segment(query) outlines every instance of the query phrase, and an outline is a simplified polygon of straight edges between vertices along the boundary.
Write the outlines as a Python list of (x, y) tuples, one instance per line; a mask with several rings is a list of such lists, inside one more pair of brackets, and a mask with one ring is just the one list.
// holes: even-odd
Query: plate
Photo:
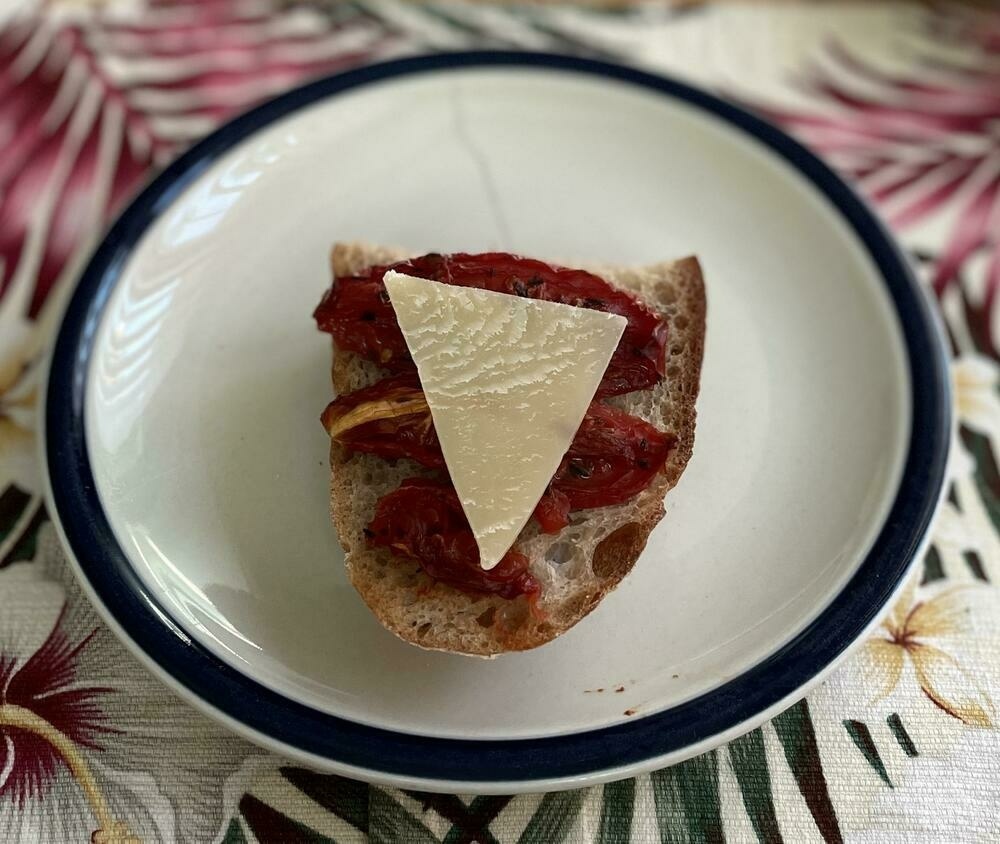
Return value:
[[(856, 196), (816, 158), (773, 127), (696, 89), (623, 67), (543, 54), (471, 53), (410, 58), (331, 77), (284, 95), (227, 125), (168, 167), (123, 214), (93, 258), (72, 298), (53, 352), (45, 416), (51, 509), (82, 583), (110, 625), (142, 660), (193, 703), (255, 741), (309, 764), (357, 778), (426, 789), (484, 793), (552, 789), (619, 778), (688, 758), (754, 727), (800, 697), (873, 627), (922, 549), (941, 488), (949, 438), (949, 394), (942, 345), (927, 303), (891, 239)], [(398, 641), (377, 623), (348, 584), (328, 512), (327, 438), (317, 418), (329, 398), (329, 340), (315, 330), (309, 314), (328, 282), (327, 253), (334, 239), (395, 244), (417, 252), (500, 249), (575, 262), (644, 263), (696, 252), (708, 278), (708, 332), (694, 456), (632, 576), (577, 628), (537, 651), (484, 661), (422, 651)]]

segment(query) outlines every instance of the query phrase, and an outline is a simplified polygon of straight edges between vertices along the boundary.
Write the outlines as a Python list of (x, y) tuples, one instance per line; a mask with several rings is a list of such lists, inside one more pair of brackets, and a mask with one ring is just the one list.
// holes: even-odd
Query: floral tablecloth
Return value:
[[(994, 842), (1000, 840), (1000, 506), (997, 291), (1000, 287), (1000, 13), (946, 5), (710, 5), (684, 10), (653, 6), (608, 13), (542, 5), (506, 8), (452, 2), (422, 6), (390, 0), (296, 4), (261, 0), (212, 0), (199, 3), (58, 3), (7, 14), (0, 26), (0, 840), (40, 842), (212, 841), (559, 842), (732, 841)], [(511, 797), (471, 797), (403, 792), (318, 774), (262, 752), (204, 719), (147, 674), (103, 626), (75, 586), (46, 515), (35, 454), (40, 357), (63, 300), (107, 221), (147, 178), (182, 149), (231, 115), (306, 78), (398, 54), (473, 46), (542, 49), (602, 56), (694, 80), (771, 117), (821, 153), (868, 196), (899, 236), (945, 318), (952, 348), (958, 419), (947, 499), (922, 569), (878, 633), (829, 682), (765, 726), (715, 752), (648, 776), (581, 791)]]

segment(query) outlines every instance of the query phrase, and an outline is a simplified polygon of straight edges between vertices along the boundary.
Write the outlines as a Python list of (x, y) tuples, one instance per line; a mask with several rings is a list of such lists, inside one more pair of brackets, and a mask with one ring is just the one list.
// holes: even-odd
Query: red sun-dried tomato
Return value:
[(442, 468), (445, 464), (429, 409), (415, 372), (390, 376), (368, 387), (339, 397), (328, 405), (320, 419), (331, 437), (351, 450), (368, 453), (388, 459), (406, 457), (430, 468)]
[(483, 570), (480, 565), (479, 549), (455, 491), (449, 481), (412, 477), (379, 500), (374, 518), (366, 532), (370, 544), (388, 548), (395, 555), (415, 560), (431, 578), (463, 591), (512, 599), (524, 595), (534, 602), (540, 591), (540, 585), (528, 569), (528, 559), (518, 552), (509, 551), (493, 569)]
[(596, 395), (609, 396), (652, 387), (663, 378), (667, 327), (661, 318), (629, 293), (613, 286), (593, 273), (550, 265), (544, 262), (503, 253), (457, 254), (447, 255), (431, 254), (393, 264), (373, 267), (357, 275), (337, 278), (313, 313), (320, 329), (332, 334), (339, 348), (352, 351), (393, 371), (411, 370), (413, 366), (382, 279), (388, 269), (440, 282), (568, 304), (622, 315), (629, 321)]
[(571, 511), (625, 503), (647, 488), (663, 467), (676, 445), (677, 439), (672, 433), (662, 432), (650, 424), (621, 410), (595, 401), (590, 407), (570, 447), (535, 510), (535, 516), (544, 531), (554, 533), (566, 526)]
[[(661, 469), (676, 443), (674, 435), (660, 431), (648, 423), (621, 410), (595, 401), (590, 406), (568, 450), (534, 513), (543, 531), (556, 532), (566, 525), (570, 511), (624, 503), (646, 488)], [(443, 468), (445, 464), (428, 407), (415, 376), (405, 373), (386, 378), (367, 388), (342, 396), (329, 405), (323, 415), (323, 423), (332, 437), (350, 449), (388, 458), (408, 457), (429, 468)]]

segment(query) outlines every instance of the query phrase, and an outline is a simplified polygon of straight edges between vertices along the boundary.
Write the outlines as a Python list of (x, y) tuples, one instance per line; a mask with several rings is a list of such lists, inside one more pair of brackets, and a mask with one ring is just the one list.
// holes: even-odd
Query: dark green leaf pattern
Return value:
[(256, 838), (262, 842), (282, 842), (286, 844), (333, 844), (331, 839), (290, 818), (248, 793), (241, 799), (239, 807), (246, 822)]
[(782, 839), (774, 807), (771, 780), (768, 767), (762, 730), (757, 729), (735, 740), (728, 745), (729, 758), (739, 786), (744, 805), (759, 841), (765, 844), (780, 844)]
[(998, 351), (994, 343), (991, 321), (995, 313), (991, 300), (993, 296), (988, 296), (982, 301), (977, 296), (975, 301), (969, 293), (969, 284), (964, 274), (960, 273), (959, 278), (962, 303), (966, 326), (975, 346), (976, 350), (979, 354), (997, 359)]
[(961, 507), (958, 499), (954, 480), (953, 482), (948, 483), (946, 499), (956, 510), (961, 511)]
[(721, 817), (717, 753), (713, 751), (650, 775), (652, 785), (661, 840), (665, 844), (712, 844), (725, 841)]
[(835, 810), (831, 801), (822, 765), (808, 704), (804, 699), (773, 719), (772, 724), (781, 743), (791, 771), (819, 830), (828, 844), (840, 844), (843, 840)]
[(490, 830), (489, 825), (507, 805), (512, 799), (508, 796), (481, 796), (474, 799), (461, 819), (453, 821), (454, 826), (444, 840), (444, 844), (468, 844), (475, 841), (481, 844), (497, 844), (497, 840)]
[(893, 786), (878, 749), (868, 727), (864, 722), (856, 720), (844, 720), (844, 725), (855, 746), (859, 749), (872, 769), (876, 772), (886, 785), (892, 788)]
[(928, 549), (924, 559), (924, 571), (922, 580), (922, 584), (928, 584), (943, 579), (945, 575), (942, 562), (939, 553), (932, 544)]
[(975, 461), (978, 470), (975, 474), (975, 482), (983, 502), (995, 527), (1000, 530), (1000, 474), (988, 438), (962, 425), (960, 429), (961, 438)]
[(30, 502), (31, 496), (15, 484), (10, 484), (0, 495), (0, 542), (5, 540), (21, 515)]
[(300, 768), (290, 767), (281, 769), (281, 774), (290, 782), (321, 806), (364, 832), (368, 830), (369, 787), (363, 783), (334, 775), (325, 775)]
[(566, 840), (570, 829), (578, 817), (585, 793), (583, 790), (552, 793), (546, 795), (520, 837), (519, 844), (558, 844)]
[(38, 530), (48, 520), (44, 505), (40, 497), (30, 495), (12, 483), (0, 495), (0, 568), (12, 563), (33, 559), (36, 550)]
[(989, 579), (986, 574), (981, 557), (976, 551), (970, 549), (964, 552), (963, 557), (971, 572), (976, 579), (987, 583)]
[(222, 840), (222, 844), (248, 844), (247, 840), (244, 834), (238, 819), (232, 819)]
[(606, 784), (603, 789), (603, 797), (602, 810), (598, 835), (598, 844), (627, 844), (630, 839), (635, 796), (635, 780), (623, 780)]
[(369, 839), (376, 844), (396, 844), (401, 841), (410, 844), (439, 844), (439, 839), (422, 823), (416, 818), (397, 801), (382, 789), (371, 788), (369, 798)]
[(887, 717), (887, 723), (898, 743), (908, 757), (912, 757), (919, 756), (918, 751), (911, 737), (903, 724), (901, 719), (898, 713), (894, 713)]

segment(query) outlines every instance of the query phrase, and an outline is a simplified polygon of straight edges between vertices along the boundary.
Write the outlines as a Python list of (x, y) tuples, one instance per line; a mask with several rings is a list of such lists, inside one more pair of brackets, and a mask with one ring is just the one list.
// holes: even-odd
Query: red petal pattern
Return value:
[[(940, 295), (958, 278), (970, 259), (982, 250), (990, 254), (990, 267), (995, 268), (1000, 235), (1000, 109), (1000, 14), (981, 10), (957, 11), (952, 6), (945, 17), (932, 12), (936, 39), (949, 38), (974, 59), (965, 64), (947, 63), (930, 57), (918, 63), (908, 77), (886, 72), (859, 58), (842, 44), (827, 44), (827, 62), (809, 72), (804, 88), (820, 104), (813, 109), (763, 108), (766, 115), (789, 128), (858, 183), (873, 202), (881, 206), (891, 224), (900, 231), (910, 228), (951, 207), (958, 210), (933, 273), (934, 290)], [(992, 305), (1000, 278), (995, 270), (987, 272), (987, 301)]]
[[(0, 653), (0, 704), (18, 706), (29, 710), (56, 730), (81, 745), (100, 750), (99, 736), (121, 732), (107, 725), (99, 703), (100, 697), (112, 690), (101, 687), (82, 687), (76, 684), (77, 660), (93, 634), (76, 643), (71, 643), (61, 628), (62, 612), (44, 644), (22, 664), (12, 657)], [(30, 797), (44, 794), (62, 761), (49, 740), (35, 732), (3, 725), (0, 729), (0, 770), (8, 773), (0, 786), (0, 797), (9, 796), (20, 806)]]
[(139, 15), (106, 12), (72, 24), (36, 17), (0, 31), (0, 299), (8, 294), (17, 278), (26, 316), (34, 318), (66, 270), (153, 169), (173, 157), (183, 145), (234, 114), (305, 79), (399, 52), (401, 39), (362, 14), (327, 14), (304, 8), (273, 12), (233, 0), (211, 2), (156, 4)]

